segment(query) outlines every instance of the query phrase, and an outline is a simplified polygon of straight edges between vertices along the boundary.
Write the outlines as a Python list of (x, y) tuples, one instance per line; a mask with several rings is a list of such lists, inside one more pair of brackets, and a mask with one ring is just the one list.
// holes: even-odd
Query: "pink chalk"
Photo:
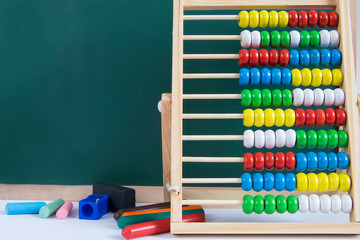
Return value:
[(66, 218), (67, 218), (67, 217), (70, 213), (73, 207), (73, 206), (72, 202), (68, 201), (67, 201), (57, 210), (56, 215), (57, 218), (62, 220)]

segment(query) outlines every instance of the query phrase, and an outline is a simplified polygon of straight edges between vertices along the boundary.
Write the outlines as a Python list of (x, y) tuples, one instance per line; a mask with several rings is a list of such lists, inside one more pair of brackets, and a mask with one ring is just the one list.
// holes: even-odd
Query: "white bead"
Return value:
[(275, 147), (275, 132), (272, 130), (266, 130), (265, 133), (265, 148), (270, 149), (271, 149)]
[(322, 89), (318, 88), (317, 88), (313, 90), (314, 96), (314, 103), (312, 103), (316, 106), (321, 106), (323, 104), (324, 100), (324, 93)]
[(285, 146), (286, 140), (286, 134), (284, 130), (282, 129), (277, 129), (275, 132), (275, 143), (276, 147), (280, 148)]
[(245, 132), (244, 130), (244, 146), (247, 148), (252, 148), (254, 145), (254, 131), (250, 130), (246, 130)]
[(242, 36), (241, 43), (241, 47), (245, 48), (249, 48), (251, 45), (251, 34), (249, 30), (243, 30), (241, 33), (241, 38)]
[(342, 207), (342, 203), (341, 199), (339, 195), (332, 195), (331, 198), (331, 212), (334, 213), (338, 213), (340, 212)]
[(300, 88), (296, 88), (292, 91), (293, 97), (293, 105), (296, 106), (301, 106), (303, 104), (304, 98), (304, 93), (302, 89)]
[(331, 89), (325, 89), (323, 90), (324, 94), (324, 105), (326, 106), (330, 106), (334, 104), (335, 99), (335, 95), (333, 90)]
[(342, 207), (341, 209), (343, 213), (350, 213), (352, 210), (352, 204), (353, 206), (352, 200), (350, 196), (351, 195), (345, 194), (341, 196)]
[(287, 129), (289, 130), (286, 130), (286, 147), (291, 148), (295, 146), (296, 142), (296, 134), (295, 130), (291, 129)]
[(319, 196), (315, 194), (311, 194), (309, 197), (309, 210), (311, 213), (315, 213), (319, 212), (320, 208), (320, 200)]
[(308, 88), (307, 88), (303, 90), (304, 94), (304, 100), (303, 105), (305, 106), (309, 106), (313, 105), (314, 101), (314, 94), (313, 90), (312, 90)]
[(338, 31), (336, 30), (331, 30), (330, 33), (330, 42), (329, 47), (334, 48), (338, 47), (340, 40), (340, 36)]
[(333, 90), (335, 96), (334, 105), (337, 106), (342, 106), (345, 102), (345, 95), (344, 91), (340, 88), (337, 88)]
[(299, 46), (300, 42), (300, 35), (299, 31), (293, 30), (291, 31), (290, 32), (290, 46), (291, 48), (295, 48)]
[(254, 48), (258, 48), (260, 46), (261, 42), (261, 36), (260, 32), (255, 30), (256, 31), (252, 31), (251, 34), (251, 46)]
[(329, 46), (330, 42), (330, 35), (329, 31), (324, 29), (319, 32), (320, 36), (320, 47), (323, 48), (327, 48)]
[(320, 196), (320, 211), (323, 213), (329, 213), (331, 209), (331, 199), (329, 195), (325, 194), (324, 194)]
[(254, 134), (255, 138), (254, 140), (255, 144), (254, 144), (256, 148), (263, 148), (265, 144), (265, 136), (264, 131), (260, 130), (256, 130)]
[(308, 212), (309, 210), (309, 199), (307, 195), (304, 195), (302, 194), (298, 196), (299, 212), (304, 213)]

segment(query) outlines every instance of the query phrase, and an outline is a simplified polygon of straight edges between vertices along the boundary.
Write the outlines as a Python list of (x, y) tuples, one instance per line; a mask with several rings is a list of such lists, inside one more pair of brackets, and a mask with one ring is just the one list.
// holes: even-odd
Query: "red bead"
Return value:
[(311, 109), (306, 109), (305, 111), (306, 115), (306, 119), (305, 126), (310, 127), (314, 126), (316, 119), (315, 111)]
[(328, 14), (324, 11), (320, 11), (318, 15), (318, 26), (322, 28), (326, 27), (328, 25), (329, 17), (328, 19)]
[(254, 155), (254, 166), (255, 170), (260, 171), (262, 171), (264, 168), (265, 163), (265, 159), (264, 154), (260, 152), (256, 152)]
[(268, 50), (264, 49), (260, 49), (262, 50), (259, 50), (259, 62), (261, 66), (265, 66), (269, 64), (269, 54)]
[(336, 12), (332, 11), (328, 13), (329, 18), (328, 27), (333, 28), (338, 26), (338, 14)]
[(239, 66), (243, 67), (248, 65), (249, 61), (249, 51), (245, 49), (241, 49), (239, 52), (239, 58), (238, 62)]
[(258, 65), (259, 61), (259, 53), (257, 49), (250, 49), (249, 52), (249, 66), (254, 67), (256, 67)]
[(270, 170), (274, 168), (274, 164), (275, 160), (274, 154), (271, 152), (267, 152), (264, 154), (265, 160), (265, 168), (268, 170)]
[(326, 120), (326, 116), (324, 110), (320, 109), (316, 109), (315, 111), (315, 115), (316, 121), (315, 119), (315, 124), (317, 127), (321, 127), (325, 124)]
[(292, 28), (297, 27), (298, 23), (298, 13), (295, 11), (289, 11), (288, 14), (289, 19), (288, 22), (288, 26)]
[(306, 11), (299, 11), (298, 14), (298, 27), (303, 28), (305, 28), (308, 24), (308, 15)]
[(296, 165), (296, 158), (294, 153), (292, 152), (286, 152), (285, 155), (285, 165), (287, 170), (291, 170), (295, 169)]
[(279, 65), (282, 66), (287, 66), (289, 62), (290, 54), (289, 56), (289, 51), (285, 49), (281, 49), (283, 50), (280, 50), (279, 55)]
[(335, 125), (338, 126), (342, 126), (346, 124), (347, 118), (346, 112), (342, 109), (337, 109), (335, 110), (336, 118)]
[(281, 152), (277, 152), (276, 154), (275, 152), (275, 169), (281, 171), (279, 170), (283, 170), (285, 167), (285, 154)]
[(295, 112), (295, 126), (297, 127), (301, 127), (305, 124), (306, 120), (306, 115), (305, 110), (301, 109), (296, 109)]
[(335, 110), (332, 108), (328, 108), (323, 111), (325, 111), (326, 119), (325, 124), (329, 126), (331, 126), (335, 124), (336, 118)]
[(253, 154), (249, 153), (245, 153), (243, 156), (244, 160), (243, 165), (244, 170), (247, 171), (251, 171), (253, 169), (254, 165), (254, 158)]
[(271, 49), (269, 52), (269, 62), (270, 66), (276, 66), (278, 64), (279, 58), (279, 54), (277, 50), (275, 49)]
[(308, 26), (311, 27), (315, 27), (318, 23), (318, 15), (317, 11), (313, 10), (309, 10), (311, 11), (308, 11)]

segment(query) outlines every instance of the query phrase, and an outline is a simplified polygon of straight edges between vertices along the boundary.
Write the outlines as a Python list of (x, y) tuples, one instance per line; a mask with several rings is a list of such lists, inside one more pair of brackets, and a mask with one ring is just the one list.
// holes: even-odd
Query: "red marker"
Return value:
[[(122, 230), (122, 234), (124, 238), (128, 239), (132, 239), (146, 236), (156, 234), (168, 232), (170, 231), (170, 218), (166, 218), (168, 219), (163, 219), (159, 220), (146, 222), (127, 226)], [(205, 216), (201, 213), (193, 213), (195, 214), (184, 215), (183, 218), (183, 222), (205, 222)]]

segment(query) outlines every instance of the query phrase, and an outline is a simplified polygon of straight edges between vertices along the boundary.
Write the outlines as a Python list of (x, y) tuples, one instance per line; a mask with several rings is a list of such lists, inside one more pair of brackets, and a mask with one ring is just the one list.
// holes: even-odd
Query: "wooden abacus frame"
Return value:
[[(170, 195), (171, 203), (171, 233), (180, 234), (211, 233), (226, 234), (360, 234), (360, 154), (358, 146), (359, 142), (359, 111), (357, 102), (355, 70), (350, 19), (350, 9), (348, 0), (303, 0), (299, 1), (275, 0), (174, 0), (173, 25), (173, 60), (172, 83), (172, 96), (163, 95), (162, 105), (164, 176), (164, 184), (168, 182), (179, 188), (179, 192), (172, 191)], [(194, 75), (183, 74), (183, 62), (186, 57), (183, 53), (183, 40), (191, 40), (191, 37), (183, 35), (184, 20), (197, 20), (201, 19), (216, 20), (236, 20), (236, 16), (214, 15), (208, 16), (184, 15), (184, 11), (191, 10), (229, 10), (252, 9), (312, 9), (314, 8), (335, 10), (339, 15), (339, 23), (338, 30), (341, 37), (340, 48), (343, 58), (341, 68), (344, 75), (344, 81), (342, 88), (346, 95), (345, 111), (349, 114), (345, 129), (349, 134), (349, 146), (343, 150), (348, 154), (351, 160), (350, 166), (346, 172), (352, 177), (352, 185), (350, 193), (354, 203), (349, 223), (267, 223), (261, 222), (253, 223), (245, 222), (219, 223), (215, 222), (197, 223), (182, 223), (182, 213), (181, 208), (183, 204), (210, 204), (221, 205), (226, 204), (235, 205), (239, 203), (244, 193), (238, 190), (226, 188), (183, 188), (182, 169), (182, 163), (186, 161), (182, 154), (182, 142), (184, 138), (182, 133), (183, 109), (183, 78), (194, 78)], [(234, 77), (228, 74), (204, 74), (203, 78), (219, 78)], [(222, 40), (221, 36), (210, 36), (214, 40)], [(228, 39), (235, 36), (224, 36)], [(171, 132), (171, 142), (168, 138)], [(170, 156), (172, 161), (166, 161)], [(295, 195), (300, 194), (295, 191)]]

